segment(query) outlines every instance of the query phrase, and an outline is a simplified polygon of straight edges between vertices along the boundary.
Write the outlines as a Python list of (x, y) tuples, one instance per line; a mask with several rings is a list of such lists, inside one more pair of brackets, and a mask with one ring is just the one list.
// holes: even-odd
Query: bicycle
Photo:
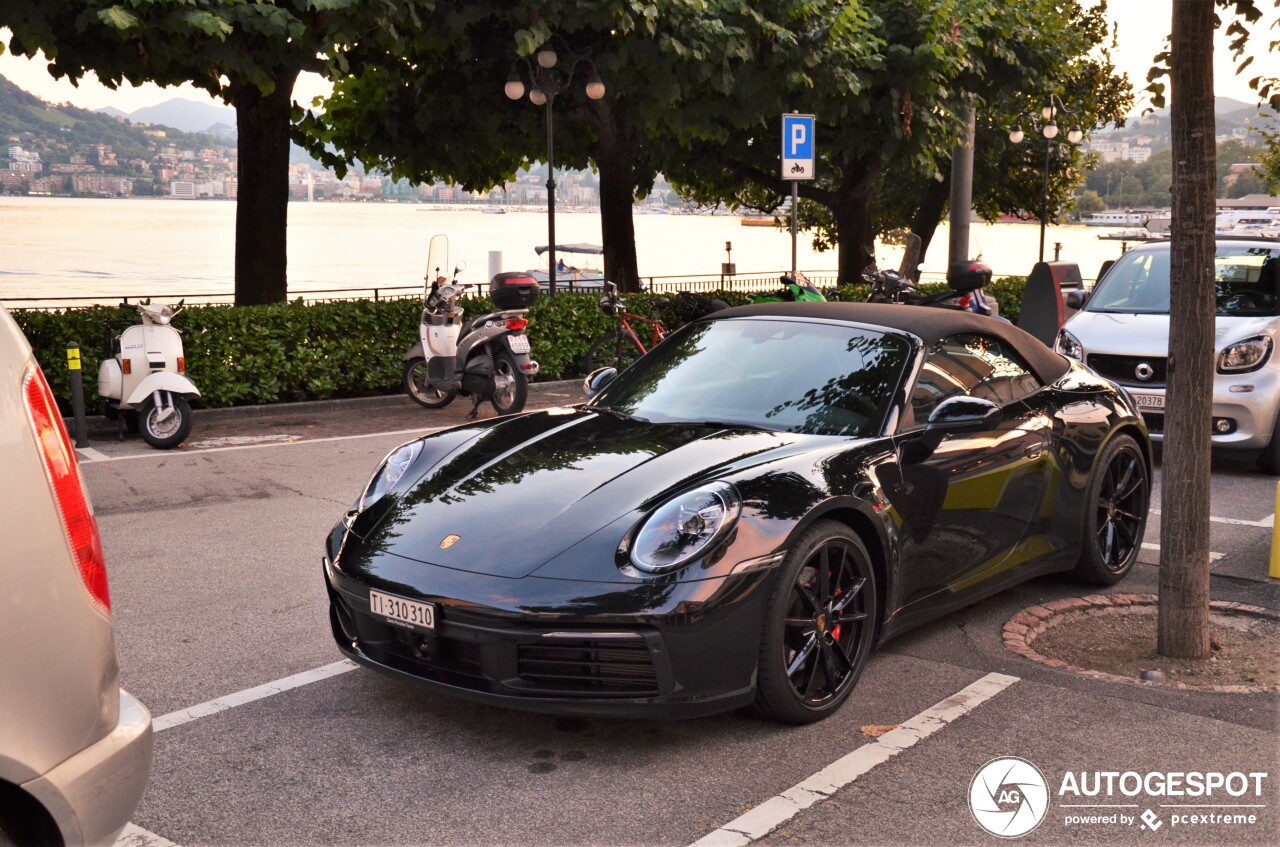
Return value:
[[(584, 372), (589, 373), (603, 367), (612, 367), (623, 370), (658, 344), (667, 336), (667, 330), (661, 321), (633, 314), (628, 311), (625, 298), (619, 296), (616, 284), (605, 282), (606, 292), (599, 300), (599, 307), (607, 315), (618, 318), (619, 326), (595, 340), (581, 360)], [(630, 322), (637, 321), (650, 326), (650, 339), (647, 348)], [(659, 300), (654, 303), (659, 307), (665, 305), (666, 300)]]

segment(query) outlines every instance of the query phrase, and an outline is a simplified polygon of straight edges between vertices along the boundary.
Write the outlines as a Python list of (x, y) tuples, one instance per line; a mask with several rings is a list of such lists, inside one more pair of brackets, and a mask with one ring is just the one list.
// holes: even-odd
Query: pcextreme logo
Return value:
[[(1055, 796), (1063, 825), (1077, 832), (1083, 827), (1132, 827), (1147, 833), (1192, 827), (1222, 831), (1258, 823), (1267, 805), (1262, 800), (1267, 772), (1173, 771), (1068, 771), (1063, 773)], [(1016, 757), (1001, 757), (986, 763), (970, 782), (968, 801), (974, 819), (986, 832), (1005, 838), (1015, 838), (1034, 831), (1048, 815), (1051, 794), (1044, 773), (1029, 761)]]

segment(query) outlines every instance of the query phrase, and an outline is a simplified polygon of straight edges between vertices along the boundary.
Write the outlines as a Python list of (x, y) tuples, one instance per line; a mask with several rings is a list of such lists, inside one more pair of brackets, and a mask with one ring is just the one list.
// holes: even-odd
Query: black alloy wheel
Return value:
[(846, 526), (834, 521), (818, 521), (799, 537), (781, 568), (766, 614), (758, 674), (759, 686), (756, 708), (769, 716), (793, 723), (808, 723), (823, 719), (835, 711), (852, 691), (872, 650), (876, 626), (876, 584), (870, 558), (860, 539)]
[(1109, 442), (1097, 461), (1086, 490), (1085, 508), (1081, 557), (1076, 572), (1088, 581), (1105, 585), (1115, 584), (1131, 570), (1140, 549), (1148, 513), (1150, 493), (1149, 474), (1145, 459), (1136, 441), (1128, 435), (1119, 435)]

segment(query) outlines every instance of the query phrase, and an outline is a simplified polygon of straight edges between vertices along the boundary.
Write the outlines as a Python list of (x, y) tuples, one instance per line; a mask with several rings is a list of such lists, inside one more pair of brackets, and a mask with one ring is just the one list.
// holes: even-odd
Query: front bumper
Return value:
[[(1212, 417), (1229, 419), (1234, 422), (1234, 430), (1226, 434), (1212, 433), (1212, 443), (1215, 448), (1248, 450), (1265, 448), (1272, 440), (1280, 410), (1280, 372), (1270, 366), (1251, 373), (1235, 375), (1216, 374), (1213, 389)], [(1143, 416), (1155, 441), (1163, 441), (1164, 417), (1162, 412), (1150, 412), (1143, 410)], [(1166, 396), (1166, 389), (1124, 384), (1132, 395), (1145, 395)]]
[(41, 777), (25, 784), (21, 787), (42, 804), (56, 822), (66, 844), (112, 844), (129, 821), (145, 788), (152, 764), (153, 736), (151, 716), (146, 707), (121, 688), (118, 722), (114, 729), (103, 738), (57, 766)]
[[(692, 718), (735, 709), (753, 700), (765, 585), (774, 571), (760, 571), (727, 578), (678, 583), (619, 591), (619, 585), (525, 577), (519, 580), (465, 573), (423, 564), (419, 587), (430, 585), (430, 591), (372, 586), (436, 605), (435, 632), (400, 627), (370, 613), (367, 583), (325, 563), (332, 633), (342, 653), (361, 664), (468, 700), (527, 711), (565, 715), (640, 718)], [(518, 606), (512, 596), (537, 595), (536, 608)], [(609, 606), (609, 611), (590, 612), (594, 598)]]

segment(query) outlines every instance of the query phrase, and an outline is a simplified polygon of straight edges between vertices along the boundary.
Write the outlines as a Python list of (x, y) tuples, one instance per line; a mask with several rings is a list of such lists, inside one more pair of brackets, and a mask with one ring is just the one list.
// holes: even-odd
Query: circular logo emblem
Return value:
[(1154, 369), (1148, 362), (1140, 362), (1135, 368), (1135, 376), (1142, 381), (1149, 381), (1154, 375)]
[(1049, 803), (1049, 794), (1046, 780), (1038, 768), (1026, 760), (1015, 757), (1004, 757), (990, 761), (975, 774), (969, 789), (969, 807), (976, 822), (986, 831), (997, 836), (1009, 838), (1019, 837), (1034, 830), (1045, 817)]

